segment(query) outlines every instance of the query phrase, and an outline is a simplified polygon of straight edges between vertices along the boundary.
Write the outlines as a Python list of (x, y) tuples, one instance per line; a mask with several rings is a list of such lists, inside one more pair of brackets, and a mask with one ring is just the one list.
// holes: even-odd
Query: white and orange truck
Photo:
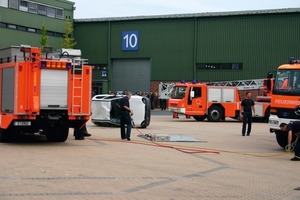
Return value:
[[(271, 107), (270, 111), (269, 124), (270, 132), (275, 133), (277, 141), (280, 146), (284, 148), (287, 144), (287, 133), (280, 131), (279, 125), (282, 123), (286, 123), (287, 124), (292, 121), (300, 121), (300, 60), (295, 60), (297, 59), (291, 57), (288, 64), (284, 64), (279, 66), (276, 74), (273, 92), (271, 99)], [(295, 140), (295, 138), (292, 139)]]
[[(181, 114), (192, 117), (198, 121), (202, 121), (206, 119), (212, 122), (217, 122), (223, 120), (227, 117), (237, 119), (239, 118), (241, 106), (240, 105), (241, 101), (239, 93), (238, 88), (234, 86), (209, 86), (204, 83), (189, 83), (182, 82), (180, 83), (176, 83), (172, 90), (170, 99), (168, 101), (168, 108), (171, 112)], [(256, 113), (255, 117), (268, 119), (270, 107), (270, 103), (262, 101), (263, 102), (255, 102), (255, 107)]]
[(70, 127), (75, 128), (79, 128), (85, 124), (89, 119), (91, 114), (91, 94), (92, 66), (86, 65), (85, 60), (80, 58), (81, 51), (72, 49), (63, 49), (60, 56), (48, 58), (42, 55), (40, 48), (26, 46), (22, 46), (18, 49), (14, 48), (14, 53), (7, 53), (9, 49), (3, 49), (0, 53), (1, 58), (0, 63), (0, 128), (0, 138), (3, 142), (9, 140), (20, 134), (30, 134), (41, 133), (45, 134), (48, 141), (59, 142), (63, 142), (67, 139)]

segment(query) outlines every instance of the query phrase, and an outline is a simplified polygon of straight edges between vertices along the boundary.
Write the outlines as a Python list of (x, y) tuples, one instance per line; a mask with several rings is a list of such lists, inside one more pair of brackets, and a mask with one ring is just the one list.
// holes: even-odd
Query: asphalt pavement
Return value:
[[(213, 200), (224, 199), (243, 200), (247, 199), (294, 200), (300, 199), (300, 179), (298, 174), (300, 162), (289, 161), (293, 155), (285, 152), (276, 142), (274, 134), (268, 133), (268, 123), (254, 123), (251, 136), (245, 137), (241, 136), (241, 122), (228, 119), (224, 122), (214, 123), (205, 121), (199, 122), (181, 115), (177, 119), (172, 118), (172, 114), (166, 111), (154, 110), (152, 114), (150, 126), (144, 129), (132, 129), (132, 141), (120, 140), (120, 128), (110, 127), (99, 127), (88, 121), (87, 127), (92, 136), (82, 140), (74, 140), (72, 128), (66, 143), (47, 143), (42, 135), (22, 142), (0, 143), (0, 200), (45, 200), (79, 200), (118, 199), (123, 200), (144, 199), (174, 200), (189, 199), (204, 199)], [(141, 134), (154, 134), (190, 136), (201, 140), (201, 142), (154, 142), (139, 136)]]

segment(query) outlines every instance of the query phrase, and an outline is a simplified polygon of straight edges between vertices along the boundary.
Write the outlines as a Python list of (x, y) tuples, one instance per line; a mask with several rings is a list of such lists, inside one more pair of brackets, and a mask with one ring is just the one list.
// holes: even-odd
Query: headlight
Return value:
[(278, 125), (279, 123), (279, 121), (275, 120), (269, 120), (269, 124), (274, 125)]

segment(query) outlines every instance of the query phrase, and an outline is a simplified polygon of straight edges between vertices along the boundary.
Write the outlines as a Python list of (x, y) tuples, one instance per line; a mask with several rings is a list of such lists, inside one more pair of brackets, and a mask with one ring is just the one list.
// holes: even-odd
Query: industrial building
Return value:
[(276, 70), (277, 65), (288, 62), (290, 56), (300, 57), (300, 9), (288, 9), (234, 12), (212, 13), (134, 17), (87, 19), (75, 19), (75, 37), (84, 54), (95, 67), (94, 79), (98, 86), (116, 91), (122, 90), (143, 91), (156, 90), (159, 82), (171, 82), (185, 80), (212, 81), (254, 79), (265, 78), (268, 72)]
[[(133, 92), (146, 91), (156, 91), (160, 82), (175, 82), (183, 80), (214, 81), (251, 79), (264, 78), (268, 72), (276, 70), (277, 65), (288, 62), (290, 56), (299, 57), (300, 36), (300, 8), (248, 11), (186, 14), (178, 15), (169, 15), (107, 18), (79, 19), (74, 19), (74, 36), (77, 43), (76, 48), (82, 49), (83, 57), (88, 59), (90, 64), (94, 65), (93, 74), (93, 88), (96, 93), (106, 93), (110, 91), (120, 91), (129, 90)], [(73, 14), (75, 7), (74, 2), (62, 0), (36, 0), (32, 1), (22, 0), (0, 0), (0, 37), (6, 40), (0, 39), (0, 49), (11, 45), (28, 44), (34, 46), (40, 46), (41, 34), (41, 28), (44, 23), (47, 28), (49, 39), (49, 45), (59, 49), (64, 32), (66, 20), (73, 20)]]

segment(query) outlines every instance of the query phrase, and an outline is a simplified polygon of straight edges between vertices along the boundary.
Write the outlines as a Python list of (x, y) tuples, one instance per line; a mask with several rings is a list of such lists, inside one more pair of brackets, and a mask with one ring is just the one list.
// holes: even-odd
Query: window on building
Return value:
[(56, 18), (63, 19), (63, 10), (61, 9), (56, 9)]
[(19, 9), (19, 10), (23, 11), (28, 12), (29, 8), (28, 7), (28, 2), (26, 1), (21, 0), (20, 2)]
[(42, 5), (39, 5), (38, 3), (37, 8), (37, 14), (42, 15), (46, 15), (46, 6)]
[(46, 35), (51, 36), (55, 35), (54, 34), (54, 32), (52, 31), (48, 31), (47, 30)]
[(11, 29), (17, 29), (17, 26), (16, 25), (8, 24), (8, 26), (7, 27)]
[(0, 21), (0, 27), (2, 28), (6, 28), (7, 26), (7, 24), (5, 23), (1, 23)]
[(37, 4), (29, 2), (29, 12), (32, 13), (37, 14)]
[(198, 63), (197, 65), (197, 69), (200, 70), (242, 70), (243, 68), (243, 63)]
[(36, 31), (36, 29), (32, 28), (27, 28), (27, 31), (30, 32), (35, 33)]
[(6, 7), (7, 9), (8, 5), (8, 0), (0, 0), (0, 7)]
[(55, 18), (56, 14), (56, 9), (52, 7), (47, 7), (47, 16), (50, 17)]
[(9, 8), (18, 9), (19, 9), (19, 0), (9, 0)]
[(53, 18), (64, 19), (64, 10), (60, 8), (57, 8), (49, 6), (42, 4), (32, 2), (29, 0), (0, 0), (0, 7), (6, 7), (32, 13), (46, 16)]
[(18, 26), (17, 29), (21, 31), (27, 31), (27, 28), (24, 26)]
[(63, 37), (63, 33), (54, 32), (54, 36), (57, 37)]

